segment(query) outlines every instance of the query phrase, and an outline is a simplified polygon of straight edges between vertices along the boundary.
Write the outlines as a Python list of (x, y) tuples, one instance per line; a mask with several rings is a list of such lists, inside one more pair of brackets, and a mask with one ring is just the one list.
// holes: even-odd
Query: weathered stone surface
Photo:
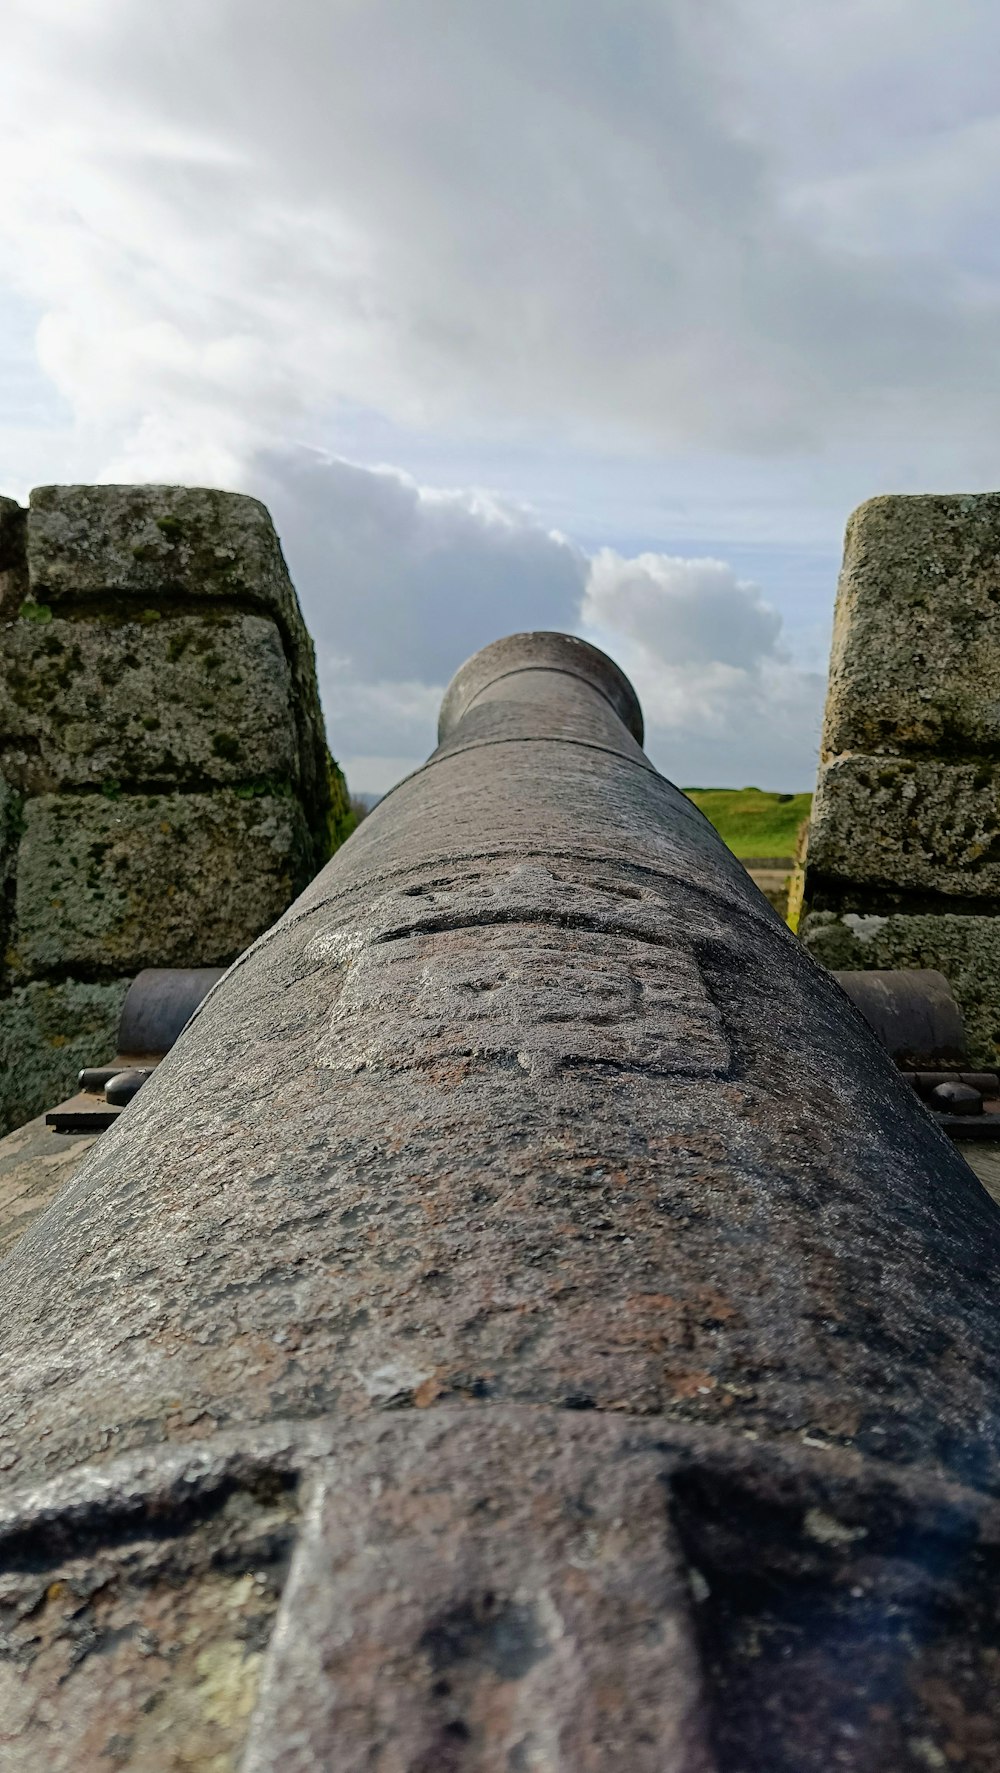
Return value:
[(821, 772), (811, 815), (807, 864), (811, 905), (821, 908), (824, 882), (838, 894), (838, 908), (858, 908), (874, 888), (992, 899), (1000, 898), (1000, 766), (989, 761), (957, 763), (936, 760), (870, 756), (849, 756), (830, 761)]
[(0, 619), (14, 613), (27, 593), (28, 585), (26, 547), (26, 526), (27, 510), (12, 499), (0, 496)]
[(804, 857), (791, 885), (789, 915), (812, 954), (834, 969), (931, 967), (945, 973), (962, 1007), (974, 1062), (995, 1065), (1000, 1045), (1000, 493), (969, 496), (879, 497), (861, 506), (849, 520), (836, 614), (820, 771)]
[(849, 520), (835, 619), (830, 681), (822, 742), (824, 755), (909, 751), (996, 752), (1000, 747), (1000, 493), (965, 496), (882, 496), (864, 503)]
[(0, 1129), (18, 1126), (74, 1092), (78, 1070), (85, 1065), (108, 1063), (114, 1056), (119, 1019), (130, 979), (121, 978), (98, 984), (66, 980), (57, 983), (33, 982), (0, 999)]
[(17, 621), (0, 630), (0, 752), (7, 775), (26, 791), (42, 794), (66, 786), (101, 786), (106, 783), (203, 786), (279, 779), (293, 783), (297, 776), (297, 747), (290, 671), (277, 626), (264, 616), (208, 609), (149, 622), (115, 622), (100, 618)]
[(971, 1063), (995, 1068), (1000, 1057), (1000, 916), (952, 914), (941, 912), (918, 914), (892, 913), (888, 915), (811, 910), (803, 916), (798, 933), (811, 954), (829, 969), (915, 968), (932, 967), (945, 974), (963, 1011)]
[(0, 980), (2, 980), (5, 966), (4, 957), (10, 937), (10, 920), (12, 897), (12, 885), (16, 863), (21, 823), (21, 797), (0, 773)]
[[(35, 1034), (24, 1034), (25, 1004), (3, 996), (30, 981), (105, 980), (149, 965), (213, 964), (230, 960), (276, 918), (354, 826), (345, 782), (327, 750), (312, 649), (268, 512), (253, 499), (204, 488), (74, 486), (38, 488), (28, 510), (0, 498), (0, 1004), (13, 1033), (19, 1094), (0, 1087), (0, 1131), (67, 1092), (79, 1063), (96, 1059), (92, 1039), (53, 1082), (51, 1064), (33, 1078)], [(77, 1035), (72, 1004), (63, 1023), (47, 997), (43, 1057)]]
[(70, 485), (36, 487), (29, 496), (28, 563), (31, 596), (36, 603), (56, 605), (88, 598), (115, 596), (135, 601), (182, 597), (236, 599), (262, 605), (287, 628), (301, 626), (301, 617), (274, 528), (265, 505), (244, 495), (202, 488), (143, 485)]
[(145, 966), (225, 965), (278, 917), (310, 875), (309, 841), (301, 806), (290, 796), (243, 794), (222, 788), (214, 793), (106, 797), (102, 795), (44, 795), (27, 802), (17, 878), (13, 971), (22, 978), (58, 971), (137, 971)]
[(0, 1261), (6, 1255), (37, 1216), (48, 1207), (69, 1180), (98, 1135), (94, 1133), (60, 1134), (47, 1126), (43, 1114), (0, 1140)]
[(314, 652), (271, 519), (263, 503), (246, 496), (212, 489), (162, 486), (73, 486), (38, 487), (31, 493), (28, 524), (28, 568), (33, 608), (62, 608), (94, 600), (161, 613), (189, 600), (229, 600), (270, 613), (281, 630), (292, 678), (302, 797), (311, 839), (313, 869), (318, 868), (351, 828), (346, 786), (328, 751), (316, 677)]

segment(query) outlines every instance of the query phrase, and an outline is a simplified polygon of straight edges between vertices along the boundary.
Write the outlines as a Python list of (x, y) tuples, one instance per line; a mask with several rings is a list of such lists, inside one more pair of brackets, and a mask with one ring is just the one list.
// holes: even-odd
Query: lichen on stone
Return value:
[[(6, 960), (0, 978), (0, 1010), (19, 991), (118, 978), (146, 966), (214, 964), (232, 959), (283, 911), (355, 824), (343, 777), (327, 752), (312, 646), (269, 514), (260, 502), (236, 494), (184, 487), (74, 486), (37, 488), (27, 510), (0, 499), (0, 762), (3, 784), (0, 815), (0, 935)], [(70, 1026), (44, 1043), (53, 1052), (76, 1038)], [(17, 1112), (47, 1105), (19, 1096)]]

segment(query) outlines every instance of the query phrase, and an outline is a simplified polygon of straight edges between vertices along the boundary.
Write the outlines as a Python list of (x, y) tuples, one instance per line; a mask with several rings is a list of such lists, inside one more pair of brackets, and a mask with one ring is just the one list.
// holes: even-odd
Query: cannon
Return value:
[(839, 986), (804, 952), (697, 809), (648, 762), (635, 691), (613, 663), (580, 639), (546, 633), (511, 636), (472, 657), (446, 691), (434, 756), (385, 798), (285, 915), (212, 988), (181, 1037), (3, 1266), (0, 1338), (0, 1769), (210, 1768), (255, 1773), (535, 1773), (706, 1773), (999, 1767), (1000, 1213)]

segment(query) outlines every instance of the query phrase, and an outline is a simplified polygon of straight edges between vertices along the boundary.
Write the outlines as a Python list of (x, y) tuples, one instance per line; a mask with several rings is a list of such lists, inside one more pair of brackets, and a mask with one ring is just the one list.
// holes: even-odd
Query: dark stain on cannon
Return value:
[(502, 1680), (519, 1680), (543, 1657), (552, 1652), (532, 1609), (507, 1601), (499, 1601), (492, 1591), (487, 1591), (445, 1614), (426, 1627), (420, 1640), (420, 1647), (427, 1655), (436, 1674), (453, 1668), (465, 1661), (481, 1662)]

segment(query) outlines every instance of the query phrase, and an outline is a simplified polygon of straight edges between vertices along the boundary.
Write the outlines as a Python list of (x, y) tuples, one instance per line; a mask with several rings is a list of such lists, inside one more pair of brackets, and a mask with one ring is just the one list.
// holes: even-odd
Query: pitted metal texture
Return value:
[[(498, 1769), (794, 1769), (1000, 1765), (991, 1712), (999, 1647), (991, 1535), (1000, 1446), (999, 1211), (918, 1102), (840, 989), (803, 952), (696, 809), (629, 749), (532, 736), (540, 721), (605, 719), (606, 695), (547, 635), (536, 668), (491, 674), (490, 732), (456, 714), (441, 755), (389, 795), (289, 912), (216, 985), (177, 1045), (4, 1267), (0, 1464), (19, 1519), (39, 1483), (54, 1497), (140, 1467), (168, 1515), (183, 1499), (182, 1461), (229, 1446), (240, 1470), (277, 1435), (289, 1453), (268, 1455), (306, 1509), (265, 1672), (244, 1729), (246, 1766)], [(76, 1546), (68, 1499), (47, 1516), (56, 1543)], [(789, 1658), (816, 1698), (805, 1711), (785, 1695)]]

